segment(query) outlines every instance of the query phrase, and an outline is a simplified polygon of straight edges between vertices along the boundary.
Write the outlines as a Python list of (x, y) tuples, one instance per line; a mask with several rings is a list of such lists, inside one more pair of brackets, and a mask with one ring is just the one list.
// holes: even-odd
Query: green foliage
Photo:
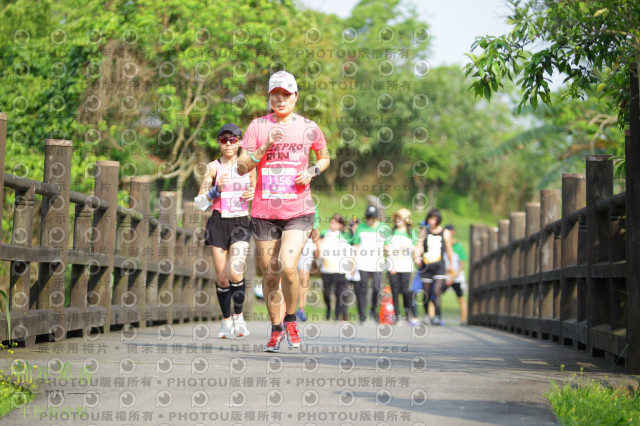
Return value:
[[(584, 173), (584, 156), (588, 154), (609, 154), (624, 156), (624, 136), (619, 126), (616, 125), (616, 114), (604, 100), (589, 92), (589, 96), (582, 100), (571, 99), (562, 101), (562, 94), (552, 94), (553, 102), (549, 105), (543, 105), (534, 111), (531, 107), (522, 109), (526, 116), (532, 119), (531, 127), (514, 135), (487, 152), (486, 159), (493, 161), (518, 161), (517, 157), (526, 162), (535, 157), (535, 162), (528, 162), (527, 170), (534, 172), (527, 177), (537, 182), (536, 189), (543, 189), (549, 186), (559, 187), (560, 182), (559, 178), (562, 173)], [(618, 162), (617, 170), (622, 167)]]
[(479, 55), (467, 54), (472, 61), (465, 72), (474, 78), (472, 88), (476, 95), (489, 99), (502, 88), (505, 80), (516, 81), (523, 91), (519, 105), (520, 109), (529, 103), (535, 110), (540, 100), (549, 105), (552, 101), (549, 79), (555, 71), (566, 74), (565, 82), (569, 84), (564, 92), (564, 98), (582, 98), (597, 88), (598, 94), (606, 98), (618, 115), (620, 125), (627, 123), (627, 104), (629, 96), (629, 64), (640, 60), (640, 4), (634, 0), (608, 0), (564, 2), (551, 0), (509, 0), (513, 10), (507, 21), (513, 28), (509, 34), (496, 37), (492, 36), (478, 37), (471, 49), (481, 48)]
[(561, 387), (553, 382), (550, 390), (546, 395), (549, 399), (556, 415), (562, 425), (589, 424), (601, 424), (612, 425), (637, 424), (640, 418), (640, 394), (637, 389), (625, 389), (606, 386), (598, 381), (584, 377), (581, 370), (579, 378), (573, 373), (571, 380), (565, 381)]
[[(408, 205), (415, 193), (426, 193), (431, 204), (447, 202), (438, 193), (468, 201), (455, 204), (466, 211), (469, 204), (495, 213), (531, 194), (541, 173), (537, 168), (523, 174), (518, 172), (532, 160), (524, 154), (505, 167), (483, 159), (505, 139), (518, 133), (520, 126), (513, 123), (509, 102), (504, 98), (490, 104), (470, 98), (466, 87), (470, 84), (458, 67), (429, 68), (427, 61), (429, 49), (428, 23), (419, 21), (411, 2), (396, 0), (361, 1), (347, 19), (299, 8), (290, 2), (255, 1), (230, 3), (170, 0), (162, 3), (145, 0), (70, 0), (63, 2), (42, 1), (39, 9), (19, 0), (1, 9), (0, 32), (13, 42), (0, 46), (0, 60), (11, 65), (0, 70), (4, 90), (0, 94), (0, 110), (9, 111), (6, 172), (42, 180), (43, 138), (65, 138), (73, 140), (72, 189), (89, 194), (92, 190), (91, 167), (96, 160), (115, 160), (121, 162), (121, 191), (126, 191), (129, 179), (143, 174), (158, 180), (157, 189), (178, 190), (178, 197), (190, 198), (200, 184), (196, 166), (220, 155), (215, 139), (217, 128), (228, 121), (246, 127), (250, 120), (265, 113), (266, 85), (271, 72), (283, 68), (297, 76), (300, 93), (297, 112), (317, 122), (325, 133), (333, 164), (319, 179), (330, 192), (341, 186), (354, 185), (357, 192), (385, 192), (365, 189), (390, 181), (403, 183), (403, 190), (390, 195)], [(358, 168), (355, 175), (342, 174), (342, 166), (350, 161)], [(385, 159), (394, 167), (389, 176), (377, 172)]]
[[(30, 402), (34, 399), (33, 385), (28, 389), (16, 383), (19, 371), (18, 373), (12, 366), (10, 374), (8, 374), (4, 371), (0, 369), (0, 417), (4, 416), (13, 410), (21, 406)], [(14, 355), (13, 347), (17, 346), (16, 341), (7, 345), (0, 344), (0, 353), (6, 350), (9, 355)]]
[(33, 392), (22, 387), (14, 384), (0, 376), (0, 418), (17, 408), (32, 401), (35, 397)]

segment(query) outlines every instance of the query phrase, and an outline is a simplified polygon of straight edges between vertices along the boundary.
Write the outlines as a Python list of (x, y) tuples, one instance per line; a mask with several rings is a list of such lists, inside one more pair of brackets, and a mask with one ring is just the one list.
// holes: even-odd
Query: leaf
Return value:
[(518, 133), (487, 153), (485, 158), (495, 158), (516, 151), (517, 148), (532, 143), (537, 142), (552, 134), (560, 132), (562, 130), (560, 127), (552, 125), (544, 124), (544, 125)]
[(487, 84), (485, 84), (484, 89), (484, 97), (488, 100), (490, 100), (492, 95), (491, 89), (489, 85)]
[(596, 17), (600, 16), (601, 15), (605, 15), (609, 13), (609, 9), (605, 8), (601, 9), (599, 9), (599, 10), (595, 12), (593, 16)]

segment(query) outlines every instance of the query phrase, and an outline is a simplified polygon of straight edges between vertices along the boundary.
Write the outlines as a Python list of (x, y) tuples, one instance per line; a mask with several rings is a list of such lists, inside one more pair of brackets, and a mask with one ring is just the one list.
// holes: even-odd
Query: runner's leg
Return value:
[(277, 259), (281, 268), (282, 284), (282, 290), (286, 306), (286, 314), (295, 314), (299, 290), (299, 278), (297, 268), (298, 261), (303, 248), (312, 230), (306, 231), (291, 229), (283, 231)]
[(393, 301), (394, 308), (396, 319), (400, 319), (400, 310), (399, 295), (400, 277), (400, 273), (393, 273), (395, 274), (388, 273), (388, 276), (390, 284)]
[(368, 281), (370, 276), (370, 272), (361, 270), (360, 273), (361, 280), (354, 282), (356, 296), (357, 300), (357, 304), (359, 316), (360, 321), (366, 321), (366, 301), (367, 289)]
[(372, 286), (371, 307), (370, 312), (373, 317), (374, 321), (378, 319), (378, 314), (377, 310), (378, 306), (380, 290), (381, 290), (382, 272), (372, 272)]
[(231, 288), (231, 296), (233, 301), (234, 311), (236, 315), (242, 313), (242, 309), (245, 301), (245, 293), (246, 285), (244, 281), (244, 275), (249, 248), (249, 243), (244, 241), (237, 241), (231, 245), (227, 256), (228, 260), (228, 266), (230, 279), (229, 280)]
[(279, 287), (280, 275), (280, 269), (278, 266), (278, 254), (280, 247), (280, 240), (256, 240), (257, 259), (263, 275), (263, 293), (270, 320), (273, 325), (281, 324), (282, 319), (280, 312), (281, 306), (284, 301)]
[(346, 315), (347, 308), (343, 302), (342, 298), (344, 297), (343, 295), (347, 287), (347, 283), (346, 278), (344, 274), (336, 274), (335, 290), (336, 304), (335, 312), (336, 316), (336, 320), (343, 320)]
[(213, 261), (216, 272), (217, 279), (216, 288), (216, 292), (223, 316), (224, 319), (229, 319), (231, 316), (231, 294), (229, 280), (227, 260), (227, 255), (228, 251), (218, 247), (212, 246)]
[[(412, 293), (410, 288), (410, 283), (411, 273), (407, 272), (398, 273), (399, 277), (399, 290), (403, 297), (404, 314), (408, 322), (412, 317)], [(397, 315), (399, 318), (399, 310)]]
[(306, 304), (306, 296), (309, 289), (310, 283), (310, 272), (304, 268), (298, 270), (299, 279), (300, 283), (298, 299), (298, 306), (299, 310), (304, 311)]
[(436, 317), (442, 320), (441, 313), (441, 297), (443, 290), (444, 285), (445, 287), (445, 279), (434, 279), (433, 288), (434, 297), (435, 313)]
[(331, 294), (333, 282), (333, 274), (322, 273), (323, 289), (323, 295), (326, 307), (325, 319), (329, 320), (331, 311)]

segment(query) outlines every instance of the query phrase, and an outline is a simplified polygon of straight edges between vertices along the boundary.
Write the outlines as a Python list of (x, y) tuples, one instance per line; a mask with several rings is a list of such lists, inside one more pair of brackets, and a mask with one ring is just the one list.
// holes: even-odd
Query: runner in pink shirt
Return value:
[[(310, 189), (311, 180), (329, 167), (330, 159), (324, 136), (317, 124), (293, 112), (299, 95), (296, 81), (293, 75), (284, 71), (278, 71), (272, 75), (269, 81), (268, 99), (272, 112), (251, 122), (245, 134), (242, 146), (246, 151), (238, 159), (238, 170), (241, 175), (256, 168), (256, 188), (251, 210), (252, 222), (252, 232), (258, 251), (258, 258), (263, 274), (263, 290), (272, 325), (270, 339), (263, 350), (270, 352), (278, 352), (281, 341), (286, 337), (291, 347), (301, 347), (302, 341), (298, 329), (295, 315), (299, 288), (297, 265), (301, 252), (312, 230), (315, 214), (315, 209)], [(281, 294), (279, 290), (280, 279), (286, 310), (284, 320), (280, 314)], [(312, 150), (317, 160), (314, 166), (309, 167), (309, 155)]]
[[(212, 203), (211, 209), (212, 213), (207, 222), (205, 233), (205, 243), (212, 247), (213, 260), (217, 278), (216, 291), (223, 318), (218, 338), (244, 337), (249, 334), (242, 312), (245, 299), (244, 269), (249, 248), (250, 235), (249, 202), (254, 198), (255, 172), (240, 176), (237, 170), (238, 152), (242, 135), (240, 128), (232, 123), (227, 123), (218, 131), (218, 141), (222, 157), (209, 163), (196, 200), (200, 199), (205, 207)], [(233, 317), (231, 310), (233, 306)]]

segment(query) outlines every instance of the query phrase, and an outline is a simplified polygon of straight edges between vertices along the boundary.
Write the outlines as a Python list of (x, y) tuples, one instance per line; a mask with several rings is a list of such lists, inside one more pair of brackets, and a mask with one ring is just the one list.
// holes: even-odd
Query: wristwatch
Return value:
[(312, 179), (319, 176), (321, 172), (319, 167), (320, 166), (316, 165), (313, 167), (315, 171), (314, 172), (314, 177), (313, 175)]

